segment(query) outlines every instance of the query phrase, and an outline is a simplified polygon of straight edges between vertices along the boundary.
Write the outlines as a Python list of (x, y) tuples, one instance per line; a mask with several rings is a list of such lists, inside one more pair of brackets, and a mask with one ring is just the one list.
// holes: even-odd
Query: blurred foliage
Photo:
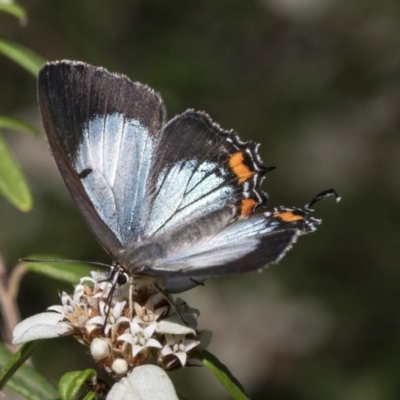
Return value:
[(42, 343), (44, 341), (38, 340), (33, 342), (27, 343), (21, 347), (18, 351), (12, 354), (0, 343), (0, 366), (2, 369), (0, 373), (0, 388), (3, 390), (5, 383), (14, 391), (20, 394), (24, 399), (33, 400), (51, 400), (57, 398), (58, 395), (56, 389), (51, 385), (39, 374), (35, 370), (32, 366), (24, 364)]
[[(28, 24), (22, 28), (13, 17), (0, 13), (1, 34), (5, 41), (17, 42), (50, 60), (67, 58), (87, 61), (125, 74), (152, 87), (162, 94), (170, 117), (189, 108), (205, 110), (224, 128), (234, 128), (243, 139), (261, 142), (260, 152), (266, 164), (279, 167), (267, 176), (265, 187), (270, 197), (268, 206), (305, 204), (319, 191), (333, 186), (344, 199), (338, 206), (329, 201), (316, 204), (316, 216), (325, 219), (318, 232), (300, 240), (280, 264), (260, 274), (216, 280), (181, 297), (198, 296), (201, 312), (200, 327), (214, 330), (214, 351), (244, 385), (251, 399), (275, 398), (295, 400), (322, 399), (360, 400), (400, 398), (400, 326), (399, 309), (400, 253), (398, 244), (400, 151), (400, 6), (395, 0), (346, 2), (339, 0), (226, 0), (203, 2), (153, 0), (129, 1), (79, 1), (25, 0), (20, 2), (29, 14)], [(19, 258), (34, 252), (51, 253), (67, 258), (109, 261), (94, 241), (68, 197), (43, 139), (10, 134), (6, 136), (34, 188), (35, 208), (29, 215), (20, 215), (0, 198), (0, 248), (10, 266)], [(40, 126), (36, 105), (35, 80), (3, 56), (0, 60), (0, 109), (3, 115), (22, 116)], [(89, 358), (82, 359), (82, 348), (71, 342), (67, 348), (54, 341), (36, 360), (43, 374), (56, 381), (64, 371), (94, 367)], [(23, 317), (40, 311), (57, 301), (57, 291), (69, 287), (41, 277), (28, 276), (24, 281), (19, 300)], [(197, 398), (222, 399), (223, 395), (210, 384), (190, 383), (189, 394), (196, 388)], [(183, 385), (189, 373), (195, 380), (202, 370), (177, 372), (173, 377)], [(54, 353), (61, 360), (58, 369), (46, 359)]]
[[(0, 192), (14, 205), (22, 211), (29, 211), (32, 207), (32, 198), (26, 181), (10, 149), (9, 149), (0, 132), (0, 158), (2, 161), (0, 165)], [(16, 63), (25, 68), (34, 75), (37, 75), (39, 64), (43, 64), (43, 61), (33, 52), (15, 43), (6, 41), (0, 38), (0, 53), (8, 57)], [(17, 119), (4, 116), (0, 116), (0, 128), (6, 128), (24, 132), (33, 133), (37, 131), (33, 126), (23, 121)], [(24, 9), (11, 1), (4, 1), (0, 3), (0, 13), (3, 12), (18, 18), (21, 23), (26, 22), (26, 14)]]
[(13, 1), (14, 0), (2, 0), (0, 3), (0, 12), (4, 12), (14, 16), (15, 17), (19, 19), (21, 24), (24, 24), (26, 21), (26, 13), (24, 9)]
[[(32, 198), (28, 186), (16, 160), (3, 138), (0, 130), (0, 157), (1, 161), (0, 168), (0, 191), (4, 196), (8, 200), (22, 211), (29, 211), (32, 207)], [(0, 126), (1, 124), (1, 116), (0, 118)]]

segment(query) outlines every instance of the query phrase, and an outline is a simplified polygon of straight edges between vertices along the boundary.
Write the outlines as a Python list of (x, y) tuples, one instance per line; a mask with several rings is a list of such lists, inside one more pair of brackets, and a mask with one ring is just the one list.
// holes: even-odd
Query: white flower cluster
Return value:
[(36, 339), (53, 337), (61, 335), (72, 335), (82, 343), (90, 346), (90, 352), (96, 362), (112, 375), (116, 377), (124, 376), (135, 367), (152, 360), (157, 362), (163, 368), (169, 370), (188, 365), (199, 365), (195, 356), (208, 345), (211, 335), (208, 331), (196, 331), (198, 311), (191, 308), (180, 299), (175, 300), (170, 296), (158, 291), (152, 285), (134, 284), (130, 283), (120, 286), (113, 286), (104, 273), (92, 272), (92, 276), (83, 278), (75, 288), (73, 295), (62, 293), (61, 298), (62, 305), (51, 306), (46, 313), (37, 315), (21, 322), (14, 331), (14, 343), (18, 344)]

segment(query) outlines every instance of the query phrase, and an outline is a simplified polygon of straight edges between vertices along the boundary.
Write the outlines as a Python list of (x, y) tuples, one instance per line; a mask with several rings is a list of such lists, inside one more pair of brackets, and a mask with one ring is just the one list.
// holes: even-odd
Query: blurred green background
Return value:
[[(199, 326), (215, 332), (210, 350), (226, 364), (246, 388), (252, 399), (327, 400), (383, 400), (400, 398), (400, 267), (399, 214), (400, 188), (400, 3), (393, 0), (372, 1), (314, 0), (223, 0), (208, 2), (181, 0), (104, 1), (86, 0), (20, 0), (28, 13), (28, 25), (22, 26), (7, 14), (0, 14), (0, 36), (29, 47), (48, 60), (66, 59), (83, 60), (145, 83), (161, 93), (171, 117), (189, 108), (207, 111), (223, 128), (236, 130), (243, 140), (260, 141), (264, 163), (277, 166), (266, 178), (264, 188), (269, 194), (268, 209), (279, 205), (302, 206), (320, 191), (334, 186), (343, 199), (337, 206), (331, 199), (315, 205), (316, 215), (325, 221), (316, 233), (301, 239), (279, 264), (261, 273), (210, 280), (202, 287), (180, 295), (201, 312)], [(67, 194), (43, 136), (35, 138), (11, 132), (5, 135), (28, 177), (34, 196), (34, 210), (23, 215), (0, 197), (0, 252), (11, 270), (19, 258), (33, 253), (52, 254), (67, 258), (110, 262), (92, 237)], [(0, 114), (24, 118), (41, 127), (36, 102), (36, 82), (28, 73), (0, 55)], [(82, 347), (71, 339), (49, 341), (36, 355), (37, 368), (54, 383), (66, 371), (95, 365)], [(72, 289), (66, 285), (31, 274), (24, 278), (18, 300), (23, 318), (58, 302), (58, 291)], [(198, 368), (171, 373), (179, 391), (191, 400), (229, 398), (208, 370)]]

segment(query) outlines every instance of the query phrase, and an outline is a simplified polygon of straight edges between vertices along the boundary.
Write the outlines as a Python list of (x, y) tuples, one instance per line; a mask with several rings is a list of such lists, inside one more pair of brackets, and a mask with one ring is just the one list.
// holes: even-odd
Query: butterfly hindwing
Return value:
[(258, 213), (248, 218), (241, 218), (231, 222), (229, 212), (225, 209), (226, 221), (212, 214), (192, 226), (188, 225), (179, 230), (164, 235), (160, 238), (145, 242), (133, 249), (128, 258), (136, 263), (130, 268), (145, 269), (143, 273), (147, 275), (163, 276), (168, 279), (189, 276), (195, 279), (258, 270), (271, 263), (277, 262), (285, 253), (299, 236), (313, 231), (320, 220), (308, 216), (311, 210), (307, 208), (281, 208), (272, 212)]
[(265, 196), (258, 188), (267, 169), (262, 164), (258, 156), (256, 145), (250, 142), (244, 143), (240, 141), (235, 133), (223, 130), (211, 120), (207, 114), (189, 110), (168, 122), (163, 131), (157, 146), (148, 187), (150, 205), (143, 224), (145, 228), (144, 236), (149, 237), (158, 235), (197, 220), (216, 211), (222, 211), (227, 207), (233, 207), (236, 214), (250, 214), (258, 206), (265, 202)]

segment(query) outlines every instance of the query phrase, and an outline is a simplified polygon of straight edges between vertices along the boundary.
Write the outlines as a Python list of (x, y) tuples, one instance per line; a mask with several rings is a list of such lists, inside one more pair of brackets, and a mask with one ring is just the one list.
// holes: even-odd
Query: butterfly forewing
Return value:
[(49, 63), (40, 71), (38, 88), (40, 108), (47, 136), (54, 156), (71, 195), (99, 242), (116, 258), (128, 243), (134, 241), (140, 233), (140, 217), (146, 195), (146, 184), (157, 138), (160, 133), (164, 117), (162, 100), (156, 93), (144, 85), (133, 83), (123, 76), (109, 73), (103, 69), (90, 66), (85, 63), (68, 62)]

